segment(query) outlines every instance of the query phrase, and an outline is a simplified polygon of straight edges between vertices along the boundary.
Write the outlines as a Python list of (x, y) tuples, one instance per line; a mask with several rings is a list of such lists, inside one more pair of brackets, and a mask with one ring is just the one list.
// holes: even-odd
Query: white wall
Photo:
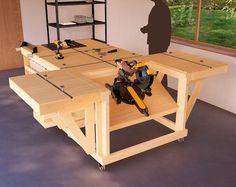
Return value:
[[(47, 43), (46, 24), (46, 18), (45, 11), (44, 0), (20, 0), (23, 26), (24, 40), (34, 44), (38, 44)], [(90, 11), (91, 13), (91, 8), (88, 6), (69, 6), (65, 7), (59, 7), (60, 21), (67, 22), (65, 21), (70, 21), (74, 20), (74, 15), (82, 15), (91, 16)], [(70, 38), (73, 39), (87, 38), (91, 38), (91, 27), (82, 27), (78, 28), (65, 28), (61, 29), (61, 38), (64, 39)], [(51, 6), (48, 6), (49, 18), (49, 22), (55, 22), (55, 7)], [(50, 27), (51, 41), (54, 41), (56, 38), (56, 29)], [(65, 1), (73, 1), (71, 0), (62, 0)]]
[[(139, 30), (142, 26), (146, 25), (148, 21), (148, 16), (154, 3), (149, 0), (108, 0), (108, 43), (120, 47), (142, 54), (146, 54), (148, 53), (146, 41), (146, 35), (142, 34)], [(234, 97), (236, 90), (236, 58), (226, 56), (175, 44), (171, 44), (170, 50), (179, 50), (204, 56), (225, 62), (225, 63), (229, 64), (229, 73), (225, 75), (222, 75), (210, 78), (207, 82), (200, 97), (203, 100), (217, 106), (225, 109), (234, 113), (236, 113), (236, 97)], [(46, 43), (46, 27), (45, 23), (44, 0), (39, 0), (35, 1), (29, 0), (21, 0), (21, 4), (23, 24), (24, 36), (25, 40), (37, 44), (42, 43)], [(89, 28), (81, 28), (78, 30), (65, 30), (62, 33), (64, 37), (73, 39), (80, 38), (90, 38)], [(69, 14), (67, 8), (62, 8), (61, 10), (64, 17), (60, 17), (64, 21), (68, 21), (72, 19), (74, 14), (81, 14), (76, 11), (84, 11), (83, 14), (89, 14), (89, 10), (85, 8), (79, 10), (75, 7), (69, 9)], [(171, 87), (176, 88), (176, 81), (169, 79), (169, 83)], [(103, 17), (103, 10), (98, 10), (98, 16), (102, 18)], [(101, 28), (99, 36), (103, 36)], [(52, 8), (50, 15), (54, 15)]]
[(114, 45), (138, 52), (138, 53), (147, 54), (147, 39), (145, 35), (140, 32), (140, 28), (148, 23), (148, 16), (154, 3), (149, 0), (108, 0), (108, 27), (109, 32), (108, 39), (109, 43)]

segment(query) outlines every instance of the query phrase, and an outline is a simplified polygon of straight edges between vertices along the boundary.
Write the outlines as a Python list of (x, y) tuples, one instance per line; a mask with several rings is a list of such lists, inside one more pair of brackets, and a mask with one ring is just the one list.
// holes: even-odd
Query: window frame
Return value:
[(236, 57), (236, 49), (232, 48), (230, 48), (218, 45), (211, 44), (199, 41), (200, 27), (201, 19), (202, 1), (203, 0), (197, 0), (197, 8), (196, 23), (196, 27), (194, 40), (186, 39), (181, 37), (173, 36), (171, 38), (171, 42), (178, 44), (185, 45), (187, 46), (196, 48), (209, 51), (211, 52), (218, 53), (224, 55), (235, 57)]

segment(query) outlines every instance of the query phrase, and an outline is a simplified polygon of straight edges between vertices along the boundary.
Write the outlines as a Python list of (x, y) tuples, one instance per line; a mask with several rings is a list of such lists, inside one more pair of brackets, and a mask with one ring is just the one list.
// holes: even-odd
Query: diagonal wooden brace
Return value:
[(84, 134), (74, 119), (71, 112), (63, 112), (62, 114), (60, 111), (54, 119), (58, 127), (63, 130), (78, 144), (84, 149), (87, 154), (91, 154), (95, 153), (95, 131), (94, 124), (95, 126), (94, 109), (94, 105), (92, 105), (85, 108), (85, 136)]
[(186, 122), (187, 121), (194, 106), (201, 91), (204, 83), (205, 81), (205, 79), (201, 79), (196, 81), (195, 82), (194, 88), (190, 97), (187, 104), (186, 118)]

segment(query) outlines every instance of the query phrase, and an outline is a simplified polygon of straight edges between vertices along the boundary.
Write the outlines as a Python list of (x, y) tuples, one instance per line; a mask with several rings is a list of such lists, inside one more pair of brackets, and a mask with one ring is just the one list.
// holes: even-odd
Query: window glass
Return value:
[(202, 0), (201, 22), (200, 29), (199, 41), (201, 42), (218, 45), (226, 47), (228, 47), (236, 49), (236, 0)]
[(182, 38), (194, 40), (196, 29), (196, 24), (197, 4), (197, 0), (167, 0), (171, 13), (172, 21), (172, 36), (175, 36), (182, 37)]

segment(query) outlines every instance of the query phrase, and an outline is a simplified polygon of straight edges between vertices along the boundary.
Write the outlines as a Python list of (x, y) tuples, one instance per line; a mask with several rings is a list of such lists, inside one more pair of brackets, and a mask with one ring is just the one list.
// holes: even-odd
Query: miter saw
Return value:
[[(111, 92), (113, 99), (117, 102), (115, 103), (119, 104), (123, 102), (127, 104), (134, 104), (140, 112), (146, 116), (149, 116), (149, 112), (147, 107), (143, 101), (145, 97), (145, 95), (150, 96), (152, 95), (152, 91), (151, 87), (153, 83), (154, 77), (153, 73), (152, 72), (145, 63), (141, 62), (133, 61), (127, 62), (129, 61), (123, 61), (119, 59), (116, 62), (118, 69), (118, 75), (114, 80), (113, 85), (107, 84), (105, 85)], [(132, 77), (134, 77), (134, 80), (132, 81)]]

